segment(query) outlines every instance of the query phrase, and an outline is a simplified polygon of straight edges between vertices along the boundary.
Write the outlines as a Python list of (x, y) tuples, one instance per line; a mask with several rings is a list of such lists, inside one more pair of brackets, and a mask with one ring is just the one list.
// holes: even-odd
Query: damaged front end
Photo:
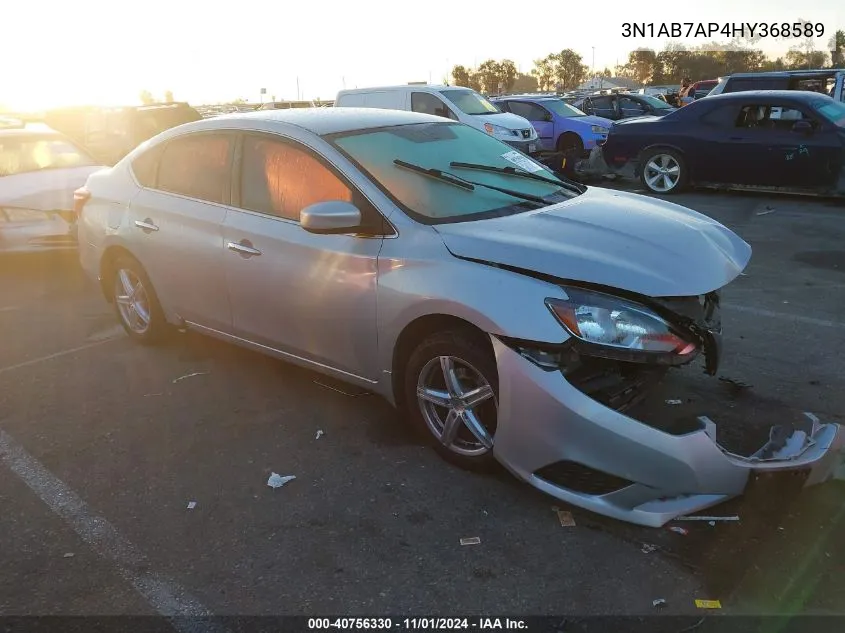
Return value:
[(494, 338), (500, 374), (500, 416), (494, 451), (501, 462), (519, 477), (559, 499), (617, 519), (657, 527), (681, 515), (695, 512), (742, 494), (752, 473), (759, 471), (807, 470), (807, 485), (845, 476), (842, 463), (845, 435), (838, 424), (825, 424), (813, 417), (807, 428), (777, 427), (764, 447), (748, 457), (731, 452), (717, 442), (715, 422), (703, 417), (668, 426), (657, 420), (636, 419), (627, 414), (658, 384), (670, 368), (688, 364), (703, 356), (705, 372), (716, 375), (722, 353), (719, 295), (716, 291), (696, 297), (649, 298), (606, 294), (593, 288), (565, 286), (566, 300), (549, 300), (548, 307), (572, 336), (563, 345), (544, 345)]

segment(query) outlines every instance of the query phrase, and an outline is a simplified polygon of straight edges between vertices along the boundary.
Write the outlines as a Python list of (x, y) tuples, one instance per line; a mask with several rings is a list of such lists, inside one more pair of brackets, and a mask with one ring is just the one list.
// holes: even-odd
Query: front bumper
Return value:
[[(625, 415), (594, 400), (569, 383), (560, 371), (543, 370), (492, 336), (499, 374), (499, 415), (494, 447), (494, 456), (514, 475), (556, 498), (603, 515), (641, 525), (658, 527), (677, 517), (707, 508), (742, 494), (753, 471), (809, 470), (806, 486), (844, 476), (845, 432), (839, 425), (813, 421), (811, 433), (796, 432), (777, 450), (768, 445), (749, 458), (730, 453), (717, 444), (715, 423), (705, 418), (699, 418), (700, 427), (674, 435)], [(586, 492), (582, 486), (565, 487), (543, 475), (552, 465), (573, 464), (593, 475), (602, 475), (613, 489)]]
[(527, 155), (533, 155), (542, 150), (540, 139), (536, 137), (532, 139), (517, 139), (504, 141), (505, 143)]

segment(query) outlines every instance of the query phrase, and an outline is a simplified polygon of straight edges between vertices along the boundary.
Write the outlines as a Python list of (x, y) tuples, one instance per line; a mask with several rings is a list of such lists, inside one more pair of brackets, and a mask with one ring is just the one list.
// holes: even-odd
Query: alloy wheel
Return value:
[(428, 361), (421, 371), (417, 383), (417, 397), (422, 414), (428, 428), (443, 446), (459, 455), (478, 456), (492, 450), (497, 412), (497, 405), (494, 390), (481, 372), (465, 361), (453, 356), (439, 356)]
[(661, 193), (669, 192), (677, 186), (681, 175), (681, 168), (678, 161), (672, 156), (668, 154), (655, 154), (647, 163), (644, 170), (645, 179), (648, 185), (653, 191)]
[(151, 315), (149, 298), (147, 292), (137, 274), (128, 269), (120, 269), (115, 276), (114, 296), (121, 318), (128, 329), (139, 335), (145, 334), (150, 328)]

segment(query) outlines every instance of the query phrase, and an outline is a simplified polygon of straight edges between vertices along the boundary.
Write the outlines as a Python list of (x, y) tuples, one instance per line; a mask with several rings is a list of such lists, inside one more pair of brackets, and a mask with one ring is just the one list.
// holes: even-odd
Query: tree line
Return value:
[[(642, 85), (679, 84), (683, 77), (690, 77), (693, 81), (716, 78), (730, 73), (763, 71), (794, 70), (825, 67), (838, 68), (845, 66), (845, 31), (839, 29), (830, 41), (830, 51), (816, 51), (813, 37), (798, 41), (784, 56), (772, 59), (753, 47), (755, 39), (735, 40), (728, 44), (710, 44), (689, 48), (677, 43), (669, 43), (660, 52), (650, 49), (641, 49), (630, 52), (626, 63), (597, 72), (595, 76), (612, 77), (624, 77)], [(512, 60), (487, 60), (474, 69), (461, 65), (453, 66), (450, 84), (468, 87), (487, 94), (506, 92), (527, 92), (574, 89), (591, 76), (590, 70), (578, 53), (571, 49), (564, 49), (533, 62), (533, 67), (529, 73), (520, 73)]]

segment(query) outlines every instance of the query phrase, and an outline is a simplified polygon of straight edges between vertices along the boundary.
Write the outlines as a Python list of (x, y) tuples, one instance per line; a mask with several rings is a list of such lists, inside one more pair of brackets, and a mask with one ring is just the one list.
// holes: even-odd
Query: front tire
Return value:
[(682, 155), (677, 151), (665, 148), (654, 148), (644, 153), (640, 162), (642, 166), (640, 176), (643, 186), (651, 193), (662, 195), (670, 195), (683, 190), (688, 182), (688, 170)]
[(142, 265), (133, 256), (121, 255), (116, 258), (112, 267), (111, 298), (119, 322), (130, 337), (143, 344), (153, 344), (161, 342), (167, 333), (167, 323), (153, 287)]
[(404, 371), (404, 401), (407, 412), (414, 426), (446, 461), (469, 470), (489, 470), (494, 467), (493, 448), (498, 412), (498, 378), (495, 359), (490, 345), (481, 334), (468, 330), (451, 330), (430, 335), (411, 354)]
[(576, 155), (580, 158), (584, 152), (584, 145), (582, 139), (576, 134), (568, 132), (560, 136), (557, 143), (557, 150), (568, 156), (571, 155)]

